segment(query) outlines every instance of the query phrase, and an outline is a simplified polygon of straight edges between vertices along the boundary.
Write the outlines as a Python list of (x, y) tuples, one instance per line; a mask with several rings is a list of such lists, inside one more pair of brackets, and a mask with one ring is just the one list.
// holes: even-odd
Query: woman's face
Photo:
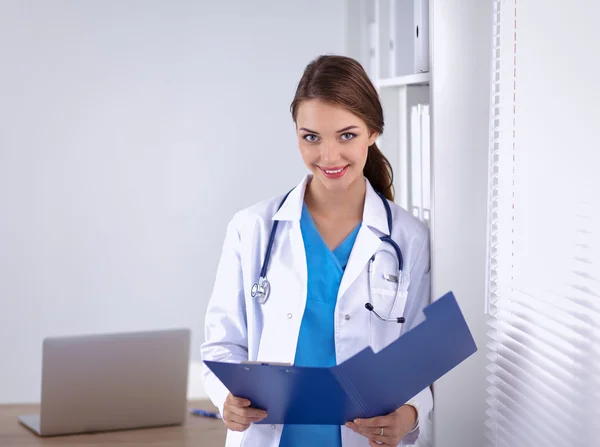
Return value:
[(314, 180), (320, 181), (326, 189), (332, 191), (340, 191), (345, 190), (363, 177), (363, 169), (367, 160), (368, 147), (374, 143), (379, 135), (375, 133), (370, 133), (365, 122), (345, 108), (315, 99), (301, 102), (297, 111), (296, 124), (299, 146), (304, 163), (314, 175)]

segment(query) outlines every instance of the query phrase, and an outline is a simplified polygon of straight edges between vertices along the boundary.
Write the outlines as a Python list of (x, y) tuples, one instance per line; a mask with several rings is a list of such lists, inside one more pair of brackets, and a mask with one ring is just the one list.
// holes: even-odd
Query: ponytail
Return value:
[(393, 176), (393, 172), (391, 164), (379, 149), (375, 143), (368, 148), (368, 153), (366, 163), (363, 172), (364, 176), (368, 179), (374, 189), (384, 195), (389, 201), (394, 201)]

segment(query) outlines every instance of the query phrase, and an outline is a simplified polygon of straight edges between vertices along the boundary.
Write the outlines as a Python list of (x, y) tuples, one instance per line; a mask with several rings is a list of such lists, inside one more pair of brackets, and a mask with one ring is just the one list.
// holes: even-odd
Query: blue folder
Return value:
[(265, 424), (300, 424), (341, 425), (356, 418), (369, 418), (391, 413), (477, 351), (477, 347), (453, 294), (450, 292), (423, 309), (427, 319), (375, 354), (369, 346), (341, 364), (329, 368), (315, 367), (304, 367), (207, 361), (204, 362), (234, 396), (250, 399), (252, 407), (266, 410), (269, 416), (258, 423)]

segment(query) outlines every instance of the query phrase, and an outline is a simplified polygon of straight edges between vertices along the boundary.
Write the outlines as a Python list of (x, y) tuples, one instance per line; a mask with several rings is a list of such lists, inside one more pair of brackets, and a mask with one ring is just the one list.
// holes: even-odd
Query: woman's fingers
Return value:
[(224, 415), (223, 419), (225, 423), (228, 428), (234, 431), (244, 431), (249, 428), (252, 421), (242, 416), (238, 415), (232, 407), (226, 406), (224, 410)]
[(384, 427), (383, 431), (384, 435), (381, 435), (381, 427), (377, 428), (373, 427), (360, 427), (360, 431), (362, 434), (375, 436), (386, 437), (394, 437), (398, 436), (398, 430), (394, 427)]
[(244, 430), (248, 428), (252, 422), (247, 419), (232, 413), (229, 413), (227, 417), (223, 419), (229, 424), (238, 426)]
[(236, 397), (229, 394), (224, 405), (224, 413), (223, 418), (228, 428), (235, 431), (244, 431), (249, 428), (250, 424), (264, 419), (267, 415), (265, 411), (253, 408), (250, 407), (250, 401), (246, 399)]
[(240, 418), (253, 422), (264, 419), (268, 415), (265, 411), (249, 407), (237, 407), (232, 405), (227, 407), (232, 413)]
[(387, 415), (364, 419), (360, 418), (353, 421), (360, 427), (375, 427), (380, 429), (382, 427), (390, 427), (395, 425), (396, 419), (394, 413)]
[[(399, 441), (397, 426), (389, 425), (389, 419), (387, 418), (374, 418), (371, 420), (359, 420), (358, 423), (352, 422), (348, 422), (346, 426), (369, 440), (369, 446), (393, 445), (397, 445)], [(381, 435), (382, 426), (377, 424), (388, 424), (383, 426), (383, 435)]]
[(248, 399), (240, 398), (233, 396), (229, 394), (226, 400), (226, 405), (237, 415), (251, 419), (255, 419), (259, 420), (263, 419), (268, 415), (265, 411), (253, 408), (250, 407), (251, 403)]
[(228, 404), (239, 407), (246, 407), (250, 406), (251, 402), (247, 399), (237, 397), (233, 396), (230, 392), (227, 397), (225, 403)]
[(391, 443), (381, 442), (370, 440), (369, 441), (369, 447), (373, 447), (390, 446), (395, 446), (398, 444)]

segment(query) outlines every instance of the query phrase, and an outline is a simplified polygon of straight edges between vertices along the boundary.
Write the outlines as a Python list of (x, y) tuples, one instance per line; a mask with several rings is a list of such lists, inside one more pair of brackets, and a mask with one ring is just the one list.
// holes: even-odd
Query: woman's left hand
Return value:
[(404, 405), (397, 410), (387, 415), (366, 419), (356, 419), (352, 422), (345, 423), (347, 427), (369, 439), (371, 447), (376, 447), (381, 445), (388, 446), (397, 446), (407, 433), (411, 432), (417, 421), (417, 413), (414, 407), (408, 405)]

